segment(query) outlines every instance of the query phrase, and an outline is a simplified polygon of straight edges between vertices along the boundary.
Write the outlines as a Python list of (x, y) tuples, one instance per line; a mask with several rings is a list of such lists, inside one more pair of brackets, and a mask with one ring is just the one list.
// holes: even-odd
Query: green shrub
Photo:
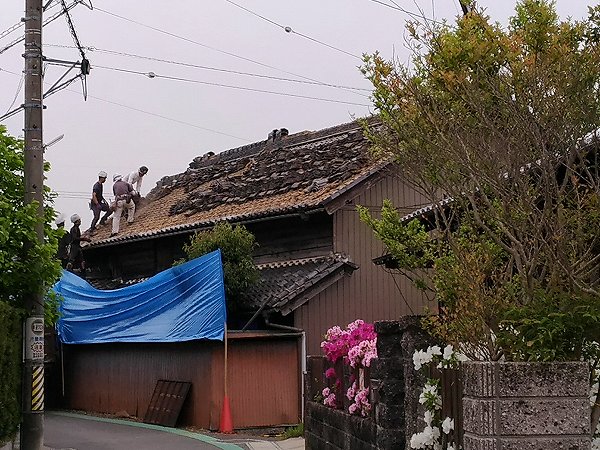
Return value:
[(21, 341), (22, 337), (21, 324), (23, 312), (0, 300), (0, 443), (13, 437), (20, 421), (20, 400), (19, 396), (21, 383)]
[[(189, 260), (202, 256), (217, 249), (221, 250), (228, 315), (245, 310), (245, 296), (248, 289), (259, 280), (259, 273), (252, 256), (254, 250), (257, 246), (254, 235), (242, 225), (233, 226), (227, 222), (219, 222), (210, 230), (197, 232), (191, 239), (189, 243), (184, 246), (184, 250)], [(176, 261), (180, 263), (184, 261)]]

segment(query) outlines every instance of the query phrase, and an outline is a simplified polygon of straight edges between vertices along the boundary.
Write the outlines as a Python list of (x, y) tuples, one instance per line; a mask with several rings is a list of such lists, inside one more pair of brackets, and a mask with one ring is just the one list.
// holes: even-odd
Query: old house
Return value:
[(372, 157), (359, 123), (352, 122), (314, 132), (302, 132), (289, 135), (286, 129), (273, 130), (266, 140), (215, 154), (211, 153), (195, 158), (184, 172), (177, 175), (164, 177), (150, 193), (131, 226), (122, 225), (120, 235), (110, 238), (110, 226), (102, 227), (85, 251), (85, 258), (91, 270), (90, 281), (99, 288), (112, 288), (137, 282), (171, 266), (174, 261), (183, 256), (182, 246), (196, 230), (205, 229), (222, 220), (245, 225), (255, 236), (259, 245), (254, 257), (261, 271), (262, 281), (250, 292), (253, 309), (230, 326), (240, 330), (254, 313), (259, 312), (249, 328), (292, 328), (305, 331), (307, 354), (318, 353), (323, 333), (334, 324), (344, 325), (358, 318), (366, 320), (395, 319), (403, 315), (422, 311), (422, 299), (406, 279), (391, 276), (371, 261), (384, 251), (368, 228), (360, 222), (355, 206), (359, 204), (378, 212), (384, 198), (389, 198), (406, 214), (423, 204), (421, 196), (403, 183), (390, 160)]

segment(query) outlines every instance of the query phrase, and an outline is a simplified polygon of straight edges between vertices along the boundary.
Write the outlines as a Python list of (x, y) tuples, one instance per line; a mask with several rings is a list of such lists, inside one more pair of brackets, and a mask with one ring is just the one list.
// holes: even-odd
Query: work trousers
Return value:
[(93, 220), (90, 227), (91, 230), (94, 230), (97, 224), (100, 217), (101, 212), (104, 211), (105, 213), (101, 221), (102, 225), (108, 218), (112, 212), (109, 206), (106, 202), (102, 202), (95, 204), (92, 202), (91, 208), (93, 213)]
[(135, 203), (132, 201), (127, 202), (124, 200), (117, 200), (116, 203), (116, 207), (115, 212), (113, 218), (112, 229), (112, 233), (115, 234), (119, 232), (120, 220), (123, 210), (123, 209), (127, 209), (127, 222), (131, 224), (134, 220), (135, 208)]

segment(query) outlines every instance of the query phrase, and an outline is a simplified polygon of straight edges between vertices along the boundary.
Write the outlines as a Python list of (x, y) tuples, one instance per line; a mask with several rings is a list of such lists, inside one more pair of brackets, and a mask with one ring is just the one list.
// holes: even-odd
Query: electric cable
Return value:
[(66, 4), (65, 0), (61, 0), (62, 9), (64, 13), (72, 38), (80, 53), (83, 61), (87, 59), (84, 52), (81, 44), (77, 35), (75, 28), (68, 10)]
[(323, 98), (304, 95), (281, 92), (233, 85), (197, 80), (185, 78), (158, 74), (154, 72), (144, 72), (100, 65), (96, 65), (93, 67), (109, 70), (145, 76), (151, 79), (157, 78), (161, 78), (174, 81), (178, 81), (227, 88), (262, 93), (319, 101), (344, 104), (358, 106), (369, 107), (372, 105), (347, 101)]
[(418, 14), (401, 7), (394, 2), (394, 6), (379, 0), (368, 0), (370, 1), (392, 9), (400, 11), (412, 17), (441, 25), (445, 25), (445, 23), (431, 18), (429, 18), (422, 14)]
[[(0, 50), (0, 55), (17, 44), (25, 40), (24, 34), (22, 36), (14, 40), (2, 48)], [(52, 22), (65, 13), (65, 11), (61, 10), (43, 21), (42, 28)], [(73, 8), (80, 3), (86, 4), (81, 0), (74, 0), (71, 4), (67, 5), (66, 9), (67, 11)]]
[[(267, 79), (271, 80), (321, 86), (346, 90), (354, 90), (358, 91), (371, 92), (370, 89), (334, 84), (325, 83), (266, 75), (256, 73), (239, 71), (189, 63), (130, 53), (104, 49), (88, 45), (85, 49), (91, 52), (97, 52), (111, 55), (127, 57), (165, 63), (174, 65), (233, 74)], [(77, 48), (74, 46), (62, 45), (58, 44), (43, 44), (47, 47), (66, 48)]]
[(339, 52), (350, 56), (358, 59), (362, 61), (361, 57), (339, 48), (331, 45), (309, 36), (296, 31), (288, 26), (284, 26), (270, 19), (247, 8), (231, 0), (224, 0), (227, 2), (257, 17), (282, 29), (288, 33), (295, 34), (306, 39), (324, 46)]
[[(0, 39), (1, 39), (7, 36), (13, 32), (24, 26), (24, 21), (20, 20), (20, 21), (16, 23), (7, 29), (1, 32), (0, 33)], [(54, 0), (49, 0), (49, 1), (43, 8), (44, 12), (50, 9), (51, 9), (57, 5), (57, 3), (50, 5)]]
[[(166, 120), (183, 125), (189, 126), (194, 128), (229, 137), (246, 142), (252, 141), (250, 138), (244, 138), (195, 124), (159, 114), (137, 108), (95, 96), (89, 95), (89, 97), (105, 103), (110, 104), (141, 113)], [(2, 71), (13, 75), (20, 76), (19, 74), (5, 69), (0, 68), (0, 71)], [(79, 92), (66, 88), (65, 90), (72, 93), (80, 94)], [(23, 108), (19, 108), (10, 115), (14, 115)], [(0, 117), (0, 122), (5, 119), (7, 115)]]
[[(152, 30), (184, 41), (190, 43), (239, 59), (249, 62), (296, 77), (326, 85), (327, 83), (308, 77), (284, 70), (268, 64), (230, 52), (213, 47), (183, 36), (149, 25), (106, 10), (98, 7), (93, 9), (120, 19)], [(351, 90), (354, 94), (363, 96), (365, 95)]]
[(20, 80), (14, 97), (10, 105), (7, 109), (7, 113), (5, 113), (5, 114), (9, 113), (17, 100), (19, 94), (22, 88), (24, 81), (24, 74), (22, 74)]

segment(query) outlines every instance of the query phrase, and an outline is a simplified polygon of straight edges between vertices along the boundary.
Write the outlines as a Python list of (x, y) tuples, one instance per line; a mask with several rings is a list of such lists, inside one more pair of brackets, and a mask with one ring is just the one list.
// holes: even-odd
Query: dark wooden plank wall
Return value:
[[(114, 414), (121, 411), (139, 417), (144, 417), (157, 380), (162, 379), (192, 382), (192, 386), (182, 410), (179, 423), (213, 430), (218, 428), (223, 395), (223, 343), (214, 341), (195, 341), (179, 343), (157, 344), (106, 344), (65, 346), (65, 395), (63, 408)], [(298, 335), (292, 335), (257, 333), (238, 333), (230, 340), (229, 365), (229, 393), (234, 427), (239, 428), (297, 424), (301, 413), (300, 402)]]
[(248, 224), (247, 228), (255, 235), (258, 246), (254, 254), (256, 262), (260, 263), (317, 256), (329, 254), (333, 248), (332, 217), (324, 212), (309, 214), (303, 217), (295, 216)]
[(422, 312), (425, 302), (421, 293), (414, 288), (407, 278), (397, 275), (393, 276), (383, 268), (373, 264), (372, 259), (384, 254), (383, 245), (374, 237), (372, 231), (360, 221), (356, 208), (357, 204), (369, 207), (372, 213), (378, 215), (384, 199), (388, 198), (399, 208), (402, 214), (407, 213), (424, 206), (425, 201), (423, 197), (393, 175), (389, 175), (375, 184), (349, 204), (334, 213), (333, 226), (334, 251), (346, 254), (360, 267), (349, 277), (344, 277), (295, 312), (295, 326), (305, 329), (307, 336), (307, 354), (321, 354), (320, 342), (327, 329), (334, 325), (343, 326), (358, 318), (371, 322), (376, 320), (395, 319), (403, 315)]
[[(320, 212), (302, 217), (294, 216), (250, 223), (246, 225), (247, 229), (254, 234), (258, 245), (255, 254), (256, 263), (261, 263), (298, 258), (312, 257), (329, 254), (333, 249), (333, 240), (332, 217), (324, 212)], [(151, 276), (172, 266), (174, 261), (184, 257), (183, 247), (190, 239), (192, 232), (177, 235), (166, 236), (135, 242), (125, 242), (115, 246), (94, 248), (85, 251), (87, 266), (93, 270), (93, 278), (117, 278), (132, 279)]]

